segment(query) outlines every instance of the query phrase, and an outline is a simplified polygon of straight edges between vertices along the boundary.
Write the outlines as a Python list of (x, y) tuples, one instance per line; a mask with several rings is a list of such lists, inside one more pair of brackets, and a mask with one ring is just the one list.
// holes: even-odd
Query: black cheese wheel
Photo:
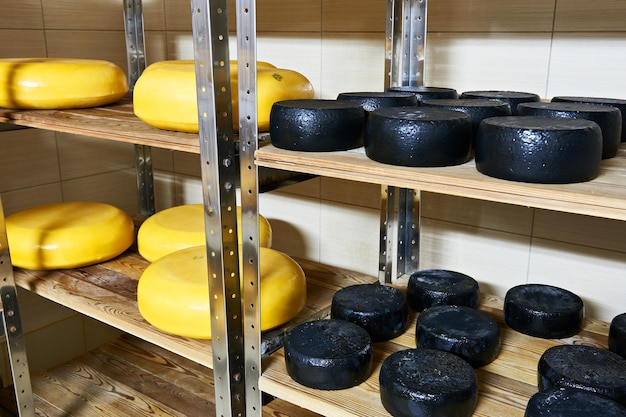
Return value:
[(587, 120), (543, 117), (535, 116), (507, 116), (502, 117), (483, 119), (476, 138), (475, 153), (476, 168), (480, 173), (493, 177), (507, 180), (534, 183), (572, 183), (588, 181), (596, 177), (599, 173), (602, 151), (602, 132), (597, 123)]
[(336, 390), (348, 388), (358, 385), (367, 379), (372, 369), (373, 350), (371, 338), (365, 329), (353, 323), (347, 321), (334, 319), (328, 319), (302, 323), (293, 328), (287, 335), (284, 348), (286, 369), (291, 378), (298, 383), (312, 388), (324, 390)]
[(557, 102), (552, 102), (548, 103), (521, 103), (518, 107), (519, 116), (533, 116), (558, 117), (572, 119), (582, 119), (594, 121), (599, 125), (602, 132), (602, 158), (605, 159), (613, 157), (617, 154), (618, 148), (621, 141), (621, 132), (622, 122), (620, 110), (614, 107), (583, 103)]
[(489, 364), (498, 356), (500, 349), (500, 329), (496, 321), (485, 313), (473, 308), (461, 306), (436, 306), (425, 310), (419, 314), (416, 326), (416, 338), (417, 346), (421, 348), (431, 348), (450, 352), (462, 358), (475, 368)]
[(394, 91), (409, 92), (415, 95), (417, 99), (420, 104), (423, 100), (432, 99), (458, 99), (458, 93), (456, 89), (444, 87), (420, 86), (394, 86), (387, 89), (390, 91)]
[(584, 303), (579, 296), (565, 289), (549, 285), (539, 284), (526, 284), (516, 286), (508, 290), (505, 296), (503, 311), (505, 321), (507, 325), (517, 331), (531, 336), (554, 339), (569, 337), (578, 333), (582, 328), (584, 313)]
[(395, 107), (411, 107), (416, 106), (419, 104), (416, 97), (411, 93), (391, 91), (384, 92), (347, 92), (338, 94), (337, 100), (357, 103), (361, 105), (365, 112), (365, 119), (367, 120), (371, 112), (382, 108)]
[(278, 148), (297, 151), (323, 152), (347, 150), (362, 146), (365, 115), (364, 110), (359, 104), (345, 101), (310, 99), (280, 101), (273, 104), (270, 114), (270, 135), (271, 143)]
[(626, 99), (625, 99), (594, 97), (566, 96), (556, 96), (552, 98), (552, 102), (566, 102), (585, 103), (603, 105), (615, 107), (620, 110), (622, 123), (621, 132), (621, 142), (626, 142)]
[(364, 328), (370, 335), (373, 342), (390, 340), (404, 332), (408, 323), (409, 308), (404, 294), (396, 288), (378, 284), (360, 284), (343, 288), (334, 294), (331, 305), (331, 318), (350, 321)]
[(485, 90), (483, 91), (468, 91), (461, 94), (461, 99), (484, 99), (495, 100), (505, 102), (510, 105), (512, 115), (518, 115), (517, 107), (520, 103), (531, 102), (540, 102), (540, 96), (534, 93), (514, 91)]
[(392, 354), (385, 359), (380, 370), (379, 377), (381, 401), (385, 409), (394, 417), (432, 417), (447, 416), (462, 417), (471, 416), (475, 407), (477, 399), (477, 378), (474, 370), (467, 362), (455, 355), (448, 352), (430, 349), (419, 348), (399, 351)]
[(611, 351), (616, 353), (625, 358), (626, 358), (626, 313), (622, 313), (614, 317), (611, 322), (609, 331), (608, 340), (608, 347)]
[(469, 161), (472, 141), (472, 125), (469, 116), (461, 112), (435, 108), (409, 107), (400, 108), (396, 107), (379, 109), (371, 113), (367, 119), (364, 137), (364, 144), (367, 157), (381, 163), (401, 166), (422, 167), (445, 166), (461, 164)]
[(603, 417), (626, 417), (626, 408), (618, 403), (608, 398), (589, 392), (578, 389), (566, 387), (555, 387), (540, 391), (533, 395), (529, 400), (526, 407), (524, 417), (576, 417), (601, 415)]
[(455, 271), (436, 269), (429, 269), (413, 272), (410, 276), (407, 285), (407, 301), (410, 307), (416, 311), (420, 312), (433, 306), (444, 305), (450, 305), (467, 306), (473, 308), (477, 307), (479, 295), (479, 284), (475, 279), (467, 275)]
[(538, 382), (539, 390), (554, 387), (568, 387), (583, 390), (607, 397), (626, 407), (626, 359), (608, 350), (594, 346), (580, 345), (558, 345), (547, 349), (539, 359), (538, 368)]
[(471, 118), (473, 136), (474, 138), (483, 119), (491, 117), (511, 116), (511, 109), (509, 104), (501, 101), (495, 101), (484, 99), (429, 99), (423, 101), (420, 105), (428, 107), (437, 107), (450, 110), (461, 111), (465, 113)]

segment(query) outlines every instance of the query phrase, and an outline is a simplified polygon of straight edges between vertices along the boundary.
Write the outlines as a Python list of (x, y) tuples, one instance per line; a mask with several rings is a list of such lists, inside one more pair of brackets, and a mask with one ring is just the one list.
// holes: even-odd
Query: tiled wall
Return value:
[[(556, 95), (587, 95), (626, 98), (626, 3), (617, 1), (549, 0), (429, 0), (425, 81), (426, 85), (452, 87), (460, 92), (478, 89), (502, 89), (534, 92), (546, 98)], [(474, 276), (481, 282), (483, 290), (501, 295), (512, 285), (527, 282), (547, 282), (567, 287), (585, 297), (588, 315), (608, 320), (626, 308), (626, 223), (426, 193), (422, 197), (422, 267), (455, 269)], [(333, 98), (341, 91), (381, 91), (384, 84), (385, 0), (267, 0), (258, 3), (258, 59), (303, 72), (314, 84), (319, 98)], [(137, 212), (133, 145), (27, 129), (0, 133), (0, 189), (7, 214), (32, 205), (54, 201), (82, 199), (111, 202), (132, 213)], [(379, 187), (326, 178), (319, 178), (261, 196), (260, 208), (275, 228), (275, 247), (293, 255), (375, 274), (378, 260)], [(60, 56), (108, 59), (126, 68), (121, 0), (1, 0), (0, 12), (0, 57)], [(28, 293), (23, 306), (30, 339), (29, 350), (42, 353), (42, 335), (46, 335), (45, 355), (33, 355), (39, 368), (92, 347), (109, 330)], [(188, 0), (143, 0), (148, 62), (192, 57), (190, 5)], [(199, 163), (197, 155), (153, 149), (158, 207), (200, 201)], [(231, 27), (235, 27), (234, 0), (229, 10)]]

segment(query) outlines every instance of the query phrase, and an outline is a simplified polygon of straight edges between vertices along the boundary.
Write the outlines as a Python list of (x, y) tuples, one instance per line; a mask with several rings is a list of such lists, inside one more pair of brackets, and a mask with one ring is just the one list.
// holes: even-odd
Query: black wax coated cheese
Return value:
[(472, 415), (477, 399), (477, 379), (474, 370), (467, 362), (455, 355), (448, 352), (430, 349), (419, 348), (399, 351), (392, 354), (385, 359), (381, 367), (379, 377), (381, 401), (386, 410), (394, 417), (466, 417)]
[(358, 284), (341, 289), (334, 294), (331, 306), (331, 318), (350, 321), (364, 328), (370, 335), (373, 342), (390, 340), (404, 332), (408, 323), (409, 308), (404, 294), (396, 288), (378, 284)]
[(468, 91), (461, 94), (461, 99), (484, 99), (495, 100), (505, 102), (510, 105), (512, 115), (518, 115), (517, 107), (520, 103), (531, 102), (540, 102), (540, 96), (534, 93), (510, 91), (486, 90), (484, 91)]
[(441, 305), (451, 305), (466, 306), (474, 308), (478, 305), (479, 285), (477, 281), (469, 276), (455, 271), (436, 269), (414, 271), (410, 276), (407, 286), (407, 300), (411, 308), (419, 312), (429, 307)]
[(501, 101), (494, 101), (486, 99), (430, 99), (422, 101), (421, 105), (428, 107), (437, 107), (450, 110), (461, 111), (467, 114), (470, 118), (472, 122), (472, 127), (473, 137), (475, 137), (480, 123), (483, 119), (491, 117), (511, 116), (511, 109), (509, 104)]
[(541, 284), (524, 284), (509, 289), (505, 296), (503, 311), (505, 321), (508, 326), (519, 332), (536, 337), (555, 339), (569, 337), (578, 333), (582, 328), (584, 313), (584, 303), (579, 296), (565, 289), (553, 286)]
[(333, 319), (326, 319), (302, 323), (293, 328), (287, 335), (284, 348), (286, 368), (288, 373), (293, 380), (301, 384), (312, 388), (326, 390), (336, 390), (343, 389), (358, 385), (367, 379), (371, 372), (372, 366), (373, 351), (371, 337), (362, 327), (348, 321)]
[(566, 102), (585, 103), (603, 105), (615, 107), (620, 110), (622, 123), (621, 132), (621, 142), (626, 142), (626, 99), (625, 99), (594, 97), (566, 96), (556, 96), (552, 98), (552, 102)]
[(626, 313), (622, 313), (614, 317), (611, 322), (609, 331), (608, 340), (608, 346), (609, 350), (616, 353), (625, 358), (626, 358)]
[(589, 392), (577, 389), (566, 387), (555, 387), (539, 391), (530, 398), (527, 404), (524, 417), (576, 417), (591, 416), (614, 417), (626, 417), (626, 408), (611, 399)]
[(500, 349), (500, 329), (496, 321), (485, 313), (470, 307), (458, 306), (436, 306), (427, 309), (419, 314), (416, 327), (416, 338), (417, 346), (421, 348), (431, 348), (450, 352), (462, 358), (474, 367), (480, 367), (489, 364), (498, 356)]
[(271, 143), (278, 148), (299, 151), (324, 152), (346, 150), (362, 146), (365, 115), (363, 108), (357, 103), (333, 100), (304, 99), (280, 101), (273, 105), (270, 114), (270, 133)]
[(347, 92), (338, 94), (337, 100), (342, 101), (346, 101), (358, 103), (363, 107), (366, 115), (366, 120), (371, 112), (381, 108), (393, 107), (414, 106), (418, 105), (417, 99), (413, 94), (404, 92), (397, 92), (389, 91), (387, 92)]
[(557, 117), (573, 119), (582, 119), (594, 121), (599, 125), (602, 133), (602, 158), (605, 159), (616, 156), (621, 139), (621, 134), (622, 120), (620, 110), (614, 107), (583, 103), (557, 102), (551, 102), (549, 103), (523, 103), (518, 106), (518, 111), (520, 116), (534, 116)]
[(458, 99), (458, 94), (456, 89), (444, 87), (420, 86), (394, 86), (388, 88), (388, 91), (394, 91), (409, 92), (415, 95), (417, 99), (420, 104), (423, 100), (432, 99)]
[(472, 137), (472, 129), (470, 117), (461, 112), (434, 108), (412, 107), (402, 108), (384, 108), (371, 112), (366, 122), (364, 138), (365, 154), (372, 160), (386, 164), (416, 167), (424, 167), (445, 166), (461, 164), (469, 160), (470, 156)]
[(538, 368), (538, 384), (539, 390), (554, 387), (568, 387), (583, 390), (607, 397), (626, 407), (626, 359), (608, 350), (594, 346), (580, 345), (558, 345), (547, 349), (539, 359)]
[(514, 181), (534, 183), (572, 183), (588, 181), (596, 177), (599, 173), (602, 150), (602, 133), (597, 123), (588, 120), (526, 116), (506, 116), (502, 117), (484, 119), (481, 123), (476, 139), (475, 154), (476, 167), (479, 172), (492, 177)]

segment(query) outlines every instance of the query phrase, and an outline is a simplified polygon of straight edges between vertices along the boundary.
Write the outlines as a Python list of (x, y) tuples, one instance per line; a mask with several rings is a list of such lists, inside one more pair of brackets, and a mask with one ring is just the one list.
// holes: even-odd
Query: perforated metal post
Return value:
[(12, 265), (9, 252), (5, 223), (4, 212), (1, 199), (0, 200), (0, 296), (2, 308), (2, 318), (4, 333), (6, 340), (18, 412), (20, 416), (28, 417), (35, 416), (35, 411), (33, 395), (25, 344)]
[(243, 337), (236, 207), (236, 187), (237, 173), (235, 161), (229, 58), (227, 1), (223, 0), (191, 0), (194, 47), (199, 119), (199, 134), (207, 248), (208, 279), (209, 283), (215, 392), (216, 412), (218, 416), (245, 416), (245, 385)]
[[(146, 58), (144, 36), (144, 24), (142, 2), (141, 0), (124, 0), (124, 21), (127, 57), (128, 75), (129, 88), (132, 91), (136, 82), (146, 66)], [(144, 145), (135, 145), (136, 174), (137, 182), (139, 213), (145, 215), (149, 215), (155, 213), (154, 185), (153, 172), (151, 153), (151, 147)]]

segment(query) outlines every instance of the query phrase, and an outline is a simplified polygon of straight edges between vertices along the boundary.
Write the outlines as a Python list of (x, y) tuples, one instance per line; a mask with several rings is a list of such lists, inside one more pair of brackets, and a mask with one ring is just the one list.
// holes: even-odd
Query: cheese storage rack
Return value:
[[(220, 415), (257, 415), (261, 408), (255, 401), (262, 390), (323, 414), (340, 416), (387, 415), (377, 400), (375, 374), (363, 386), (340, 393), (323, 393), (298, 386), (289, 380), (281, 366), (281, 351), (264, 359), (263, 373), (259, 366), (248, 375), (248, 364), (238, 364), (236, 369), (214, 367), (215, 347), (211, 343), (174, 337), (158, 332), (142, 320), (137, 310), (132, 307), (133, 285), (146, 262), (130, 252), (113, 261), (75, 271), (52, 271), (44, 273), (17, 270), (15, 279), (18, 285), (171, 350), (214, 369), (216, 375), (234, 376), (236, 389), (226, 389)], [(617, 157), (603, 163), (601, 176), (589, 183), (551, 186), (513, 183), (486, 177), (477, 173), (472, 162), (456, 167), (424, 169), (383, 166), (367, 159), (361, 150), (323, 154), (311, 154), (282, 151), (267, 145), (256, 150), (256, 131), (251, 129), (241, 137), (252, 136), (250, 147), (243, 150), (248, 162), (246, 170), (254, 171), (259, 167), (268, 167), (390, 186), (549, 209), (621, 220), (626, 220), (626, 151), (623, 144)], [(214, 124), (207, 120), (206, 141), (198, 143), (198, 136), (159, 131), (148, 127), (133, 116), (131, 102), (123, 101), (115, 105), (93, 109), (58, 111), (22, 111), (0, 110), (0, 121), (19, 125), (197, 153), (209, 153), (201, 147), (219, 140)], [(523, 410), (523, 400), (532, 390), (534, 376), (532, 367), (534, 356), (519, 359), (519, 350), (535, 345), (530, 351), (536, 355), (540, 346), (551, 345), (549, 341), (539, 343), (508, 332), (506, 338), (511, 344), (505, 359), (482, 373), (488, 399), (479, 404), (476, 415), (491, 415), (493, 410)], [(375, 278), (302, 261), (313, 290), (303, 319), (321, 311), (332, 295), (333, 290), (352, 283), (371, 282)], [(217, 19), (210, 27), (218, 28), (226, 4), (215, 2), (210, 4), (210, 12), (204, 9), (207, 3), (192, 1), (196, 26)], [(238, 18), (246, 20), (247, 24), (238, 26), (241, 31), (247, 30), (248, 39), (254, 40), (254, 3), (243, 1), (238, 7)], [(607, 329), (605, 323), (589, 321), (580, 337), (585, 342), (602, 344)], [(399, 339), (383, 346), (375, 358), (378, 364), (388, 352), (412, 345), (410, 330)], [(251, 200), (241, 201), (246, 209), (255, 212), (255, 204), (257, 180), (242, 184), (242, 189), (251, 189)], [(502, 302), (496, 298), (484, 297), (481, 303), (486, 310), (497, 316)], [(203, 172), (203, 180), (226, 190), (233, 179), (216, 180)], [(203, 158), (203, 165), (218, 165), (226, 160), (215, 155)], [(244, 397), (248, 411), (231, 404)], [(247, 43), (248, 60), (254, 58), (254, 43)], [(205, 62), (220, 62), (205, 57), (200, 72), (210, 70)], [(508, 367), (523, 369), (517, 373), (496, 369)], [(259, 354), (258, 345), (252, 354), (244, 352), (245, 359)], [(209, 30), (206, 25), (194, 35), (194, 39)], [(395, 7), (413, 2), (389, 1)], [(231, 221), (218, 219), (219, 228)], [(223, 359), (232, 356), (228, 348), (225, 356), (217, 354)], [(207, 115), (213, 114), (213, 106), (207, 107)], [(256, 247), (247, 250), (254, 258)], [(508, 398), (503, 401), (496, 398), (500, 394)], [(223, 74), (217, 71), (217, 83)], [(248, 332), (257, 340), (257, 332)], [(258, 362), (253, 357), (251, 366)]]

